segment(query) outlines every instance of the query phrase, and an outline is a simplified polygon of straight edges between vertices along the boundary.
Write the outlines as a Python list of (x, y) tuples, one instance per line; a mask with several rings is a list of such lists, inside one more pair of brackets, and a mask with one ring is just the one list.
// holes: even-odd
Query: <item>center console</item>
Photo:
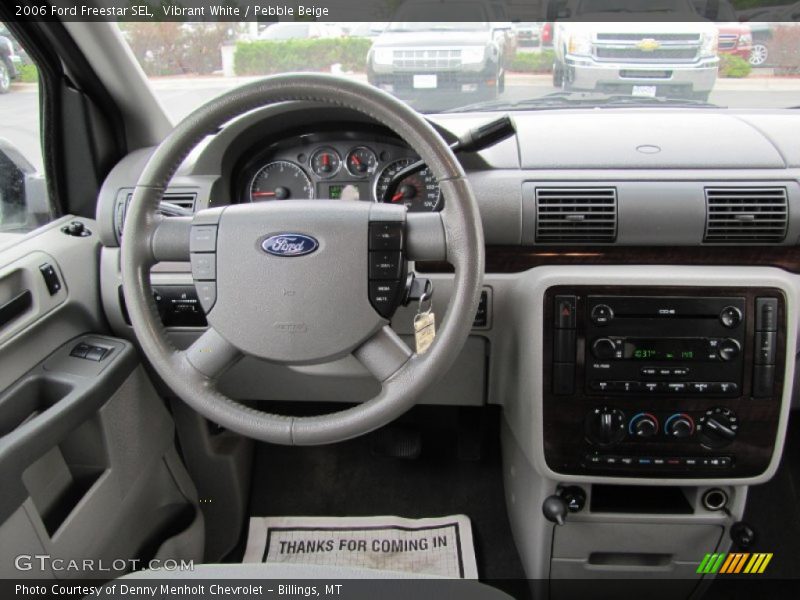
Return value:
[(610, 286), (555, 286), (547, 289), (544, 299), (544, 337), (543, 406), (544, 457), (549, 470), (563, 475), (698, 479), (755, 477), (766, 471), (773, 456), (780, 417), (786, 347), (786, 313), (784, 292), (774, 288), (714, 288)]

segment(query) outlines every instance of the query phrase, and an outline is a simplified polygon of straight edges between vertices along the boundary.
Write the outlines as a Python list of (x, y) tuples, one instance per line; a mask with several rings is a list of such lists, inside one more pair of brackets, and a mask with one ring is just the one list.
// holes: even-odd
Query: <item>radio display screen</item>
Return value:
[(703, 339), (688, 339), (665, 339), (647, 340), (625, 339), (623, 346), (623, 355), (625, 359), (636, 360), (661, 361), (695, 361), (707, 359), (708, 353), (708, 341)]

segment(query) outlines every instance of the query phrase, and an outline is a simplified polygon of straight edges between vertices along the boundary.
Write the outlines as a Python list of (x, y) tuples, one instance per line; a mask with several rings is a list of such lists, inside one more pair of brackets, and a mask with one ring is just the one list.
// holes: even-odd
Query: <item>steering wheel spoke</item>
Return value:
[(406, 253), (409, 260), (418, 261), (441, 261), (447, 259), (447, 245), (441, 213), (408, 213), (406, 225)]
[(406, 343), (388, 326), (384, 326), (356, 350), (352, 353), (379, 382), (383, 383), (387, 380), (405, 365), (411, 357), (413, 353)]
[(217, 379), (243, 356), (240, 350), (224, 338), (213, 328), (210, 328), (204, 333), (183, 352), (184, 359), (197, 371), (211, 379)]
[(151, 235), (150, 243), (153, 256), (156, 262), (172, 261), (177, 262), (188, 262), (190, 254), (190, 235), (192, 223), (192, 217), (175, 217), (165, 218), (159, 215), (157, 218), (156, 225)]

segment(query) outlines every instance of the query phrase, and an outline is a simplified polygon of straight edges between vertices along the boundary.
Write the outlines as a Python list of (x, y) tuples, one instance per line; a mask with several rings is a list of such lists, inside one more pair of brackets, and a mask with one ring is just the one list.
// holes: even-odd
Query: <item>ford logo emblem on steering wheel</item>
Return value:
[(261, 248), (267, 253), (275, 256), (284, 257), (297, 257), (307, 255), (313, 253), (319, 246), (318, 241), (314, 238), (307, 235), (296, 233), (282, 233), (274, 235), (268, 237), (262, 241)]

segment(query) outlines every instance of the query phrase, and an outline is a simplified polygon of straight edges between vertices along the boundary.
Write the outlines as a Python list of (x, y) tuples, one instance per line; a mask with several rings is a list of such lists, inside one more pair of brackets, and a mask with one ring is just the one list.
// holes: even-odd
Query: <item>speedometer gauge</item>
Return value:
[(268, 163), (257, 171), (250, 185), (250, 201), (298, 199), (312, 199), (314, 195), (314, 189), (311, 181), (303, 169), (289, 161), (279, 160)]
[(376, 181), (375, 188), (375, 201), (396, 204), (404, 204), (410, 212), (433, 212), (439, 209), (441, 198), (440, 190), (436, 179), (428, 168), (404, 178), (397, 187), (391, 197), (386, 197), (389, 185), (396, 172), (417, 161), (411, 157), (393, 161), (383, 169)]

